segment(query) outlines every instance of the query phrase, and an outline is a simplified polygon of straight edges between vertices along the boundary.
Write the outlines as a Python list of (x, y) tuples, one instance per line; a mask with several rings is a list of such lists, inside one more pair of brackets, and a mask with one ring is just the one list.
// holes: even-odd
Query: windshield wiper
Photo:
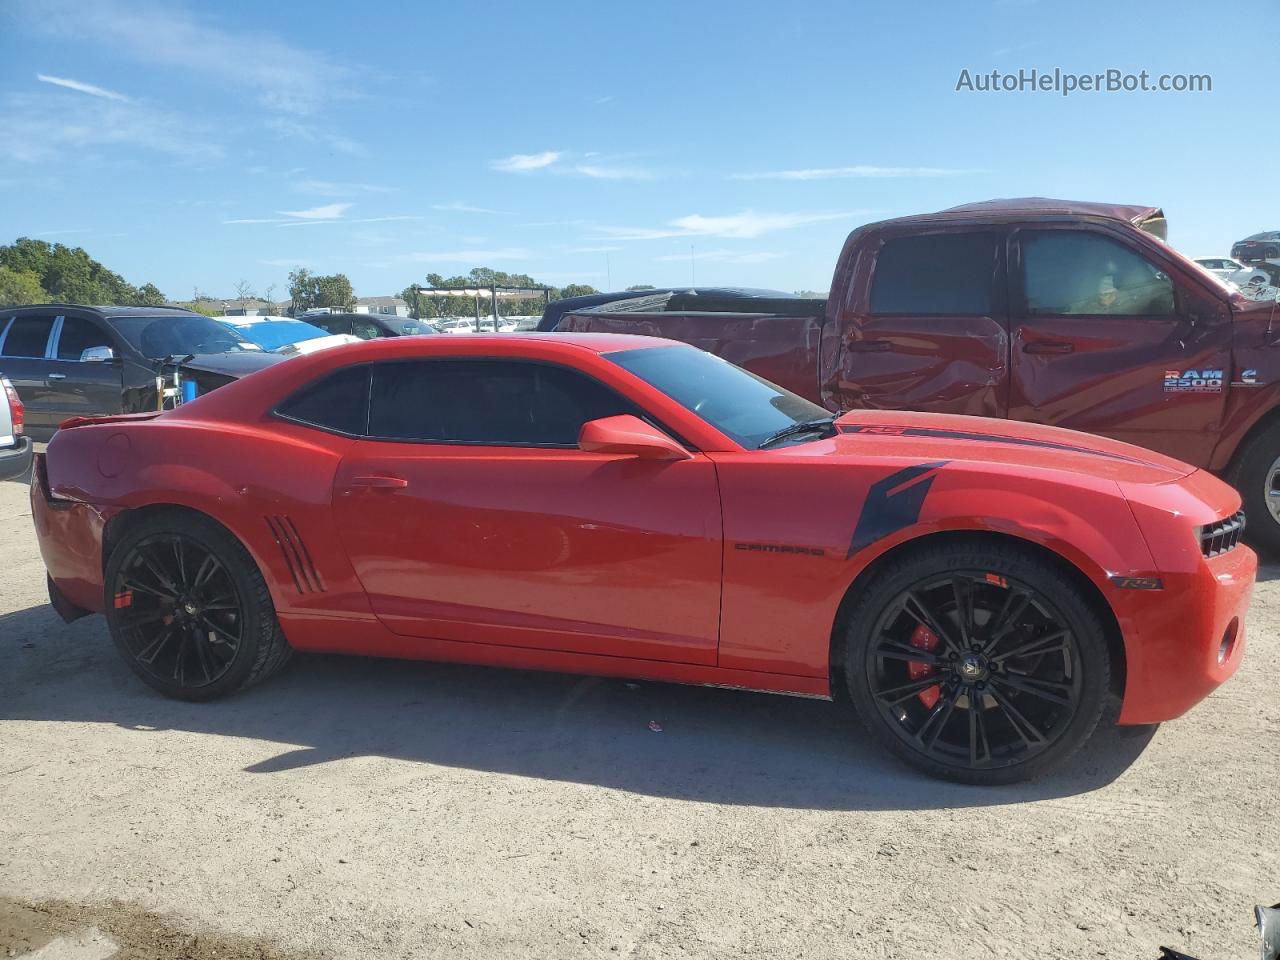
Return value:
[(798, 422), (775, 432), (758, 444), (757, 449), (763, 449), (781, 441), (804, 434), (832, 429), (833, 434), (835, 416), (829, 416), (806, 421)]

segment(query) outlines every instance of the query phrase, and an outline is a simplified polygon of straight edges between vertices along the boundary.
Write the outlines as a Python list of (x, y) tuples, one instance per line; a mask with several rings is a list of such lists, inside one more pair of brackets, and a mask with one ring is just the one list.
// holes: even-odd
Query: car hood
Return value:
[(1021, 422), (955, 415), (878, 411), (854, 411), (837, 419), (838, 434), (829, 440), (784, 448), (799, 453), (808, 449), (814, 454), (847, 455), (862, 460), (875, 455), (916, 458), (922, 461), (951, 460), (1074, 473), (1126, 483), (1155, 484), (1175, 481), (1194, 473), (1196, 468), (1180, 461), (1127, 443), (1065, 429)]
[(219, 374), (237, 379), (287, 359), (281, 355), (263, 351), (237, 351), (224, 353), (196, 355), (182, 366), (186, 368)]

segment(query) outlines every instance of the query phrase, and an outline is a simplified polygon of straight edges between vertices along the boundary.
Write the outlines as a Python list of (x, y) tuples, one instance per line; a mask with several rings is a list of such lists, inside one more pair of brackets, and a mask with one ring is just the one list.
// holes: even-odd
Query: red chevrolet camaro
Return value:
[(199, 701), (226, 695), (270, 676), (297, 650), (443, 660), (731, 686), (847, 700), (881, 742), (928, 773), (974, 782), (1005, 782), (1042, 773), (1084, 744), (1103, 717), (1143, 725), (1178, 717), (1231, 675), (1243, 655), (1245, 614), (1257, 561), (1240, 541), (1239, 495), (1207, 473), (1126, 444), (1033, 424), (900, 412), (858, 412), (833, 420), (826, 411), (698, 348), (650, 338), (589, 333), (383, 339), (297, 357), (228, 385), (170, 412), (68, 421), (37, 462), (32, 488), (34, 517), (54, 605), (65, 618), (102, 611), (119, 651), (142, 679), (167, 695)]

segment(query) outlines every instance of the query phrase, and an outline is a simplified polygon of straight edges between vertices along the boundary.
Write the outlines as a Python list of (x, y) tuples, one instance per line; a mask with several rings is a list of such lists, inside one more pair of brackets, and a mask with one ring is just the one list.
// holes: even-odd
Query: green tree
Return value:
[(85, 250), (23, 237), (8, 245), (0, 246), (0, 265), (16, 272), (33, 274), (49, 300), (68, 303), (97, 304), (140, 305), (147, 294), (127, 282), (120, 276), (89, 256)]
[(18, 306), (44, 302), (50, 299), (40, 283), (38, 277), (34, 272), (14, 270), (6, 266), (0, 266), (0, 306)]
[(627, 292), (634, 291), (651, 290), (656, 289), (654, 286), (646, 284), (637, 284), (625, 288)]
[(167, 300), (164, 295), (157, 287), (150, 283), (146, 283), (142, 287), (138, 288), (138, 295), (137, 299), (133, 305), (148, 306), (162, 306), (166, 304)]
[(319, 307), (330, 307), (349, 308), (354, 302), (353, 290), (349, 280), (344, 274), (324, 275), (314, 274), (304, 268), (297, 268), (289, 274), (289, 291), (296, 308), (304, 310)]
[(586, 284), (570, 284), (559, 290), (559, 298), (569, 298), (599, 293), (598, 289)]

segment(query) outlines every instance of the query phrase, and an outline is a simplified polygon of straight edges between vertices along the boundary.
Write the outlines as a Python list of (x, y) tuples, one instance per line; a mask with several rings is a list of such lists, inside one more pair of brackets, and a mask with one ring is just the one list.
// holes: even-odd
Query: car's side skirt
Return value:
[(829, 677), (798, 676), (684, 663), (627, 658), (551, 650), (402, 636), (391, 632), (375, 620), (281, 614), (281, 625), (291, 645), (297, 650), (404, 659), (430, 660), (519, 669), (620, 677), (733, 688), (821, 698), (830, 698)]

